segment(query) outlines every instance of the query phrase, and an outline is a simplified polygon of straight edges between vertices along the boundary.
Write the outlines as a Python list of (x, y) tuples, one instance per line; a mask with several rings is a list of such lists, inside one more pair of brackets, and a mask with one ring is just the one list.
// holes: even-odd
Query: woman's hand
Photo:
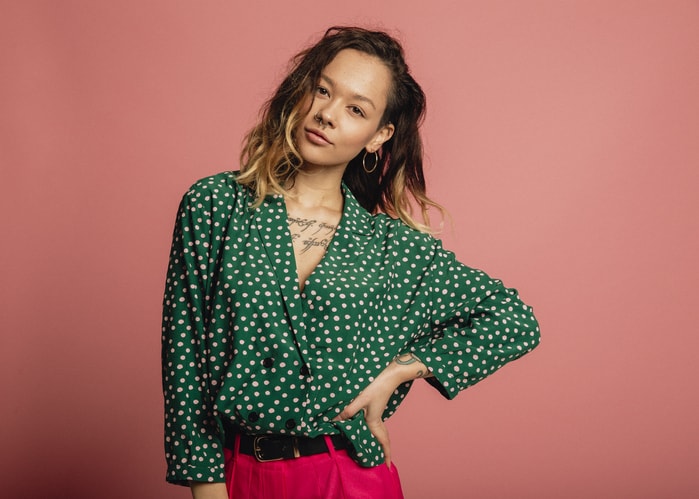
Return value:
[(418, 378), (431, 376), (427, 367), (412, 354), (405, 354), (396, 357), (351, 403), (344, 408), (334, 421), (339, 421), (351, 418), (361, 410), (364, 410), (365, 419), (368, 427), (383, 449), (386, 464), (390, 467), (391, 462), (390, 441), (387, 429), (382, 418), (390, 398), (398, 386), (405, 382)]

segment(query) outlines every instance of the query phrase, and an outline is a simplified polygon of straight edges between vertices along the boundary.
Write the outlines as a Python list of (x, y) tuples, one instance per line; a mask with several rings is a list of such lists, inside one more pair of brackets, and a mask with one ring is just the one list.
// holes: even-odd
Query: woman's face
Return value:
[(296, 130), (295, 137), (298, 149), (304, 161), (304, 167), (334, 167), (343, 169), (363, 148), (372, 153), (379, 149), (383, 143), (392, 136), (394, 128), (392, 123), (378, 128), (387, 104), (387, 98), (391, 83), (391, 73), (379, 58), (351, 49), (346, 49), (339, 52), (331, 62), (323, 69), (313, 97), (310, 109)]

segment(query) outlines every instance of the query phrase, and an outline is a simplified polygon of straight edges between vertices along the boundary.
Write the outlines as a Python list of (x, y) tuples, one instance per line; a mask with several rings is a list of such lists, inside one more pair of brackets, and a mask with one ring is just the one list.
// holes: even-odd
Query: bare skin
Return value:
[(293, 244), (299, 283), (299, 288), (302, 292), (307, 280), (323, 257), (336, 231), (342, 215), (343, 199), (339, 184), (341, 180), (341, 172), (338, 168), (334, 175), (330, 172), (319, 172), (305, 171), (299, 172), (292, 187), (288, 189), (289, 194), (285, 199), (287, 210), (287, 220)]
[(214, 483), (192, 482), (190, 486), (193, 499), (229, 499), (227, 489), (225, 483)]

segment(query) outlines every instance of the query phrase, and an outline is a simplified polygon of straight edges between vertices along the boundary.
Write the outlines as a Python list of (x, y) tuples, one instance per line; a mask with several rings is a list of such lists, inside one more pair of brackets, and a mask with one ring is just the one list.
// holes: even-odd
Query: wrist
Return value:
[(190, 486), (193, 499), (227, 499), (228, 495), (225, 483), (199, 482), (191, 482)]
[(430, 377), (432, 375), (427, 366), (416, 356), (412, 353), (408, 353), (400, 354), (395, 357), (391, 363), (394, 376), (398, 379), (399, 384), (419, 378)]

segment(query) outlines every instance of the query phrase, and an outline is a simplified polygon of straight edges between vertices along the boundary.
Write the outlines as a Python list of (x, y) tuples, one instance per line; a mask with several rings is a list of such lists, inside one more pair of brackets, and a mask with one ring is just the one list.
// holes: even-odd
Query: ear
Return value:
[(373, 153), (379, 150), (383, 144), (390, 139), (393, 135), (395, 128), (392, 123), (388, 123), (379, 129), (374, 136), (371, 141), (367, 144), (366, 149), (369, 153)]

